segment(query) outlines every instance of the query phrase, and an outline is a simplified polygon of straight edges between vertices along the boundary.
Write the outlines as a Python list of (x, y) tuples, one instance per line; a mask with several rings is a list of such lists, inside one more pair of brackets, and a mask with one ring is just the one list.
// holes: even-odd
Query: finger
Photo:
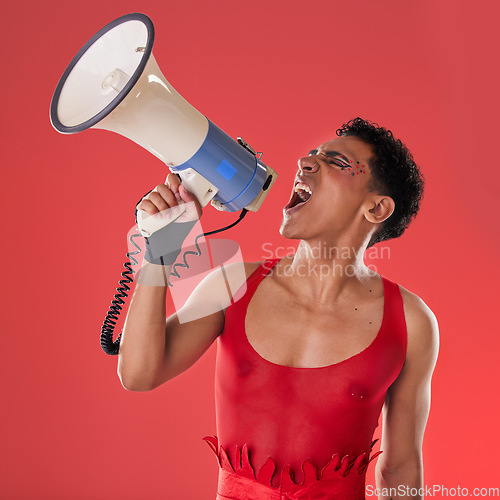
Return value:
[(181, 181), (178, 176), (178, 175), (174, 173), (170, 173), (167, 177), (165, 183), (173, 192), (174, 194), (179, 192), (179, 188), (180, 184), (181, 186)]
[(160, 195), (167, 204), (170, 207), (178, 205), (178, 200), (173, 191), (165, 185), (163, 184), (157, 187), (157, 191), (159, 195)]
[(153, 192), (148, 196), (148, 200), (153, 204), (158, 212), (161, 212), (169, 208), (168, 204), (165, 200), (159, 193), (155, 192)]
[(142, 210), (149, 214), (149, 215), (153, 215), (159, 212), (159, 211), (155, 205), (148, 199), (143, 199), (137, 206), (137, 210)]

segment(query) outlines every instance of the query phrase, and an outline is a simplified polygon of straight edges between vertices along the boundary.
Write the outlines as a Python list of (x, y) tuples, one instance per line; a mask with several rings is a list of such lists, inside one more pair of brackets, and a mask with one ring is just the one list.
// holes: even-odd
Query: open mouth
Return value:
[(294, 187), (294, 191), (291, 199), (287, 205), (285, 206), (285, 210), (288, 211), (292, 209), (303, 205), (308, 202), (312, 195), (312, 191), (310, 187), (306, 184), (302, 182), (297, 182)]

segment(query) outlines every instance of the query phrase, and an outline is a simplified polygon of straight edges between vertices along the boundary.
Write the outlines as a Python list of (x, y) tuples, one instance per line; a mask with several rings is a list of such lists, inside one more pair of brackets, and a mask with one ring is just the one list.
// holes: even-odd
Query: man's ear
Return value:
[(394, 200), (390, 197), (386, 195), (378, 195), (372, 200), (365, 210), (364, 213), (365, 218), (370, 222), (375, 223), (381, 223), (388, 219), (393, 212), (395, 208), (395, 204)]

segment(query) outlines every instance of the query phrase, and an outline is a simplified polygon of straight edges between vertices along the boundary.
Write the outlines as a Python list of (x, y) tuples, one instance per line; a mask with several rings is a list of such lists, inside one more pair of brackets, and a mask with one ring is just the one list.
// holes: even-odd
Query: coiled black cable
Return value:
[[(129, 284), (133, 281), (133, 276), (136, 272), (132, 267), (139, 263), (133, 256), (141, 253), (141, 249), (133, 239), (137, 237), (143, 237), (140, 233), (131, 235), (129, 241), (136, 247), (137, 251), (127, 252), (126, 257), (130, 260), (124, 263), (125, 270), (120, 274), (124, 279), (119, 281), (120, 286), (115, 290), (119, 293), (115, 294), (101, 328), (100, 343), (102, 348), (107, 355), (117, 355), (119, 351), (120, 342), (122, 334), (120, 333), (117, 338), (113, 341), (114, 330), (119, 316), (125, 303), (123, 299), (127, 298), (130, 290)], [(187, 250), (182, 255), (182, 261), (173, 265), (171, 269), (170, 275), (179, 278), (181, 277), (176, 268), (180, 267), (188, 269), (187, 256), (192, 255), (201, 256), (201, 250), (198, 244), (198, 239), (202, 237), (209, 236), (232, 228), (242, 220), (249, 210), (243, 209), (235, 222), (223, 228), (199, 234), (195, 239), (194, 243), (196, 250)], [(172, 288), (173, 285), (167, 277), (167, 285)]]

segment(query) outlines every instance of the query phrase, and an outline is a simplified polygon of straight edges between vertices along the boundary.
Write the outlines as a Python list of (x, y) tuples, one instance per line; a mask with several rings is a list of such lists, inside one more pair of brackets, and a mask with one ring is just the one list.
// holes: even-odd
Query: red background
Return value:
[[(498, 297), (497, 146), (498, 120), (497, 19), (491, 2), (373, 0), (309, 2), (260, 1), (112, 2), (89, 0), (85, 2), (10, 2), (2, 11), (2, 174), (0, 187), (3, 206), (1, 392), (2, 402), (0, 496), (7, 499), (193, 499), (214, 497), (217, 469), (213, 455), (200, 438), (215, 431), (213, 396), (214, 348), (189, 371), (151, 393), (127, 393), (116, 376), (116, 360), (99, 350), (99, 330), (122, 268), (134, 206), (138, 198), (167, 175), (163, 164), (130, 141), (100, 130), (65, 137), (53, 131), (47, 114), (52, 93), (66, 65), (91, 35), (114, 18), (139, 10), (152, 17), (156, 29), (155, 56), (166, 77), (185, 98), (232, 136), (243, 135), (281, 175), (261, 209), (225, 236), (239, 240), (245, 260), (257, 260), (266, 256), (262, 245), (289, 246), (278, 234), (282, 206), (287, 202), (298, 157), (329, 138), (341, 123), (359, 114), (390, 128), (407, 143), (426, 176), (427, 188), (421, 214), (402, 239), (390, 243), (390, 257), (377, 262), (378, 271), (421, 296), (438, 316), (442, 344), (433, 382), (432, 408), (424, 443), (425, 483), (449, 487), (498, 487), (498, 350), (500, 345), (496, 306)], [(204, 229), (218, 228), (235, 217), (206, 208)]]

